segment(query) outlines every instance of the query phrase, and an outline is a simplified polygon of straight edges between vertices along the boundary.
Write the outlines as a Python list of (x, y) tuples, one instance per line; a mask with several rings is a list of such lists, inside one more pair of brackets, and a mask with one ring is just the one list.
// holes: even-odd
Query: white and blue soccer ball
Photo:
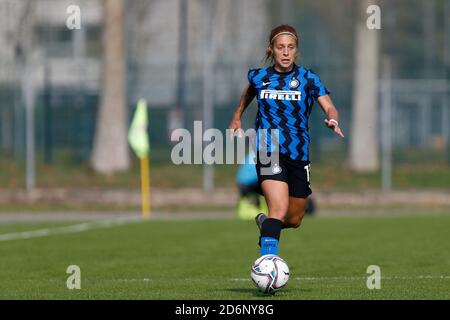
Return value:
[(289, 268), (287, 264), (280, 256), (270, 254), (262, 256), (255, 261), (251, 269), (251, 278), (261, 292), (268, 294), (273, 294), (278, 291), (282, 289), (287, 283), (289, 279)]

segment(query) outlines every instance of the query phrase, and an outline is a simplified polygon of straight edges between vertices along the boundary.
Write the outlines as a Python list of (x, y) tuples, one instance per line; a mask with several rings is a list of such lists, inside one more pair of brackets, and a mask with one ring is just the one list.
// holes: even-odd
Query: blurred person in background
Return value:
[(244, 159), (244, 163), (240, 166), (236, 176), (236, 180), (239, 190), (239, 198), (237, 206), (237, 213), (239, 218), (245, 220), (254, 219), (259, 212), (266, 212), (268, 208), (263, 197), (261, 195), (259, 191), (258, 175), (256, 169), (255, 154), (252, 150)]
[[(261, 191), (256, 168), (256, 155), (252, 150), (245, 158), (236, 175), (236, 181), (239, 191), (239, 197), (237, 205), (237, 214), (240, 219), (247, 220), (254, 219), (257, 214), (261, 212), (267, 212), (268, 208)], [(305, 214), (313, 215), (316, 207), (316, 202), (311, 196), (307, 198), (307, 205), (305, 209)]]
[[(272, 66), (248, 70), (248, 83), (242, 94), (229, 126), (230, 132), (233, 137), (235, 131), (241, 129), (241, 115), (256, 96), (259, 104), (255, 124), (258, 138), (260, 131), (276, 129), (278, 133), (278, 163), (271, 163), (262, 158), (269, 155), (274, 150), (271, 139), (267, 138), (263, 143), (256, 138), (256, 170), (259, 188), (265, 199), (268, 206), (268, 215), (261, 213), (254, 217), (260, 231), (259, 242), (261, 255), (272, 254), (278, 255), (278, 245), (282, 228), (299, 228), (307, 206), (307, 199), (312, 193), (310, 186), (310, 174), (308, 121), (314, 102), (318, 101), (326, 116), (325, 125), (340, 137), (344, 137), (339, 125), (339, 118), (338, 113), (329, 95), (330, 91), (323, 85), (319, 77), (313, 71), (294, 63), (299, 56), (298, 47), (298, 36), (296, 31), (291, 25), (279, 25), (271, 31), (266, 52), (266, 61), (271, 60)], [(272, 174), (262, 174), (262, 168), (271, 170)], [(266, 148), (267, 152), (261, 152)]]

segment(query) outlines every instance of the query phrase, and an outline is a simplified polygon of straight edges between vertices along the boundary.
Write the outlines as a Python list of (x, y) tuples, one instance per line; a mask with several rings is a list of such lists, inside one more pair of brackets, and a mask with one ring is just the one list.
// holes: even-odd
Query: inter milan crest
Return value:
[(299, 81), (297, 79), (293, 78), (292, 79), (290, 82), (290, 87), (293, 88), (297, 88), (299, 85)]

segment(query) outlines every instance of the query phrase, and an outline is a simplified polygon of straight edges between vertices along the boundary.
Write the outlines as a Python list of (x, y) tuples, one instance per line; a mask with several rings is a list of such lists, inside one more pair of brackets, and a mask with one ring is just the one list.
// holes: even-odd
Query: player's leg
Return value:
[(310, 176), (309, 172), (310, 168), (309, 162), (303, 161), (297, 161), (287, 160), (285, 165), (288, 167), (290, 176), (289, 177), (289, 205), (283, 224), (283, 228), (298, 228), (300, 225), (304, 216), (306, 208), (308, 204), (308, 196), (310, 196), (312, 192), (310, 188)]
[(269, 210), (268, 215), (270, 218), (274, 218), (279, 220), (283, 220), (285, 216), (289, 206), (289, 194), (288, 185), (285, 181), (271, 180), (264, 180), (261, 184), (262, 190)]
[(307, 197), (295, 197), (289, 196), (289, 206), (285, 217), (283, 221), (283, 228), (298, 228), (301, 224), (302, 220), (304, 216), (307, 205)]
[(288, 209), (289, 203), (289, 194), (288, 185), (286, 182), (274, 180), (265, 180), (260, 184), (267, 203), (269, 211), (268, 213), (268, 217), (263, 220), (261, 224), (260, 241), (261, 251), (261, 255), (270, 254), (278, 255), (278, 244), (284, 218)]

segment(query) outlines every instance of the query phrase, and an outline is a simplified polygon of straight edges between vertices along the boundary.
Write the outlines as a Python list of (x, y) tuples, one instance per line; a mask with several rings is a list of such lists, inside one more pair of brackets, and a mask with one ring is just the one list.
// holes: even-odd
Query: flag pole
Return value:
[(142, 216), (144, 220), (145, 220), (149, 219), (150, 215), (150, 186), (149, 163), (149, 158), (150, 157), (147, 156), (140, 158), (141, 168), (141, 183), (142, 205)]

